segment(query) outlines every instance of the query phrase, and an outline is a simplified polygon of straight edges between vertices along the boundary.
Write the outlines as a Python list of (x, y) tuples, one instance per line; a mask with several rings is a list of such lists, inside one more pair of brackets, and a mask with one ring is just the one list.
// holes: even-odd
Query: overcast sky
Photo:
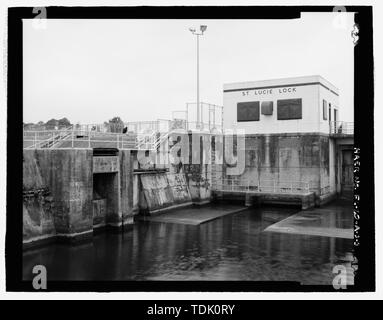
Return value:
[(223, 105), (223, 83), (261, 80), (319, 74), (340, 89), (340, 119), (353, 122), (353, 43), (350, 35), (353, 23), (353, 15), (349, 13), (346, 20), (337, 20), (336, 13), (303, 13), (301, 19), (289, 20), (48, 20), (45, 29), (35, 28), (32, 20), (23, 20), (24, 122), (35, 122), (66, 117), (73, 123), (101, 123), (119, 115), (124, 121), (153, 120), (160, 118), (171, 119), (171, 111), (185, 109), (185, 102), (196, 101), (196, 41), (187, 28), (203, 24), (209, 25), (207, 31), (200, 41), (200, 95), (202, 101)]

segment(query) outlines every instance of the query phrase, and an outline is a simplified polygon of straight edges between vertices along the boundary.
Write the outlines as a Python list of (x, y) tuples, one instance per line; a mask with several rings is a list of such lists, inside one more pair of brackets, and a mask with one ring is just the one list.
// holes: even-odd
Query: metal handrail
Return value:
[(301, 181), (288, 181), (266, 180), (261, 180), (257, 182), (250, 181), (249, 179), (241, 179), (240, 181), (232, 179), (223, 178), (221, 179), (212, 181), (212, 186), (213, 190), (222, 191), (228, 191), (251, 192), (260, 192), (283, 193), (310, 193), (310, 183)]
[[(88, 146), (90, 149), (91, 144), (98, 143), (102, 143), (115, 144), (119, 148), (124, 148), (124, 143), (127, 144), (132, 136), (130, 135), (119, 133), (103, 133), (91, 131), (76, 130), (72, 130), (44, 131), (44, 138), (42, 139), (38, 136), (38, 132), (33, 132), (33, 135), (31, 135), (31, 131), (24, 132), (24, 142), (33, 142), (30, 146), (25, 147), (25, 149), (35, 149), (52, 148), (62, 141), (71, 139), (71, 148), (75, 148), (76, 143), (81, 143), (88, 142)], [(106, 139), (97, 139), (100, 137), (106, 137)], [(132, 147), (127, 149), (134, 149), (135, 146)], [(49, 135), (49, 138), (45, 138), (46, 135)], [(79, 138), (80, 135), (83, 138)]]
[(354, 122), (336, 121), (331, 121), (329, 122), (330, 134), (346, 135), (349, 135), (354, 134)]
[[(67, 128), (67, 129), (55, 131), (48, 131), (48, 132), (52, 132), (52, 136), (46, 139), (38, 140), (37, 137), (38, 132), (42, 132), (40, 131), (24, 131), (24, 137), (26, 136), (25, 133), (29, 132), (32, 133), (34, 138), (32, 140), (23, 138), (25, 142), (26, 141), (31, 141), (34, 143), (26, 148), (30, 149), (37, 148), (38, 145), (42, 148), (50, 148), (56, 145), (61, 141), (67, 137), (70, 133), (71, 128)], [(46, 147), (42, 147), (43, 144)], [(44, 131), (45, 134), (47, 131)]]
[(145, 149), (149, 148), (154, 145), (156, 137), (156, 131), (154, 131), (147, 134), (136, 135), (136, 143), (137, 149)]

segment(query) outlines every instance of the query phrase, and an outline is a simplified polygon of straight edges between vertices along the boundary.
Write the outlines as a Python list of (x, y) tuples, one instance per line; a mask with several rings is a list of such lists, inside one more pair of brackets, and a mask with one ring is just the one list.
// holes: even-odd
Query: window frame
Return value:
[[(303, 102), (302, 98), (295, 98), (291, 99), (278, 99), (277, 102), (277, 120), (302, 120), (303, 118)], [(292, 117), (290, 116), (286, 118), (281, 118), (280, 109), (283, 109), (281, 108), (286, 106), (286, 105), (280, 105), (281, 101), (282, 102), (286, 103), (286, 101), (299, 101), (300, 112), (300, 116), (298, 117)], [(291, 110), (288, 110), (287, 114), (291, 113)]]
[(324, 99), (323, 98), (322, 107), (322, 119), (324, 120), (328, 120), (328, 104), (326, 100)]
[[(249, 101), (245, 102), (237, 102), (237, 122), (249, 122), (260, 121), (260, 101)], [(255, 111), (256, 118), (251, 118), (247, 117), (239, 119), (239, 108), (242, 107), (247, 107), (248, 109), (252, 107), (253, 104), (255, 106), (256, 112)]]

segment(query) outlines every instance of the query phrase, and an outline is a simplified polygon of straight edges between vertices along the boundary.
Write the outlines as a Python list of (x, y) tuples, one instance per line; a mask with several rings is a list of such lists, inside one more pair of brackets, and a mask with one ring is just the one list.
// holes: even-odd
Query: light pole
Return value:
[(199, 89), (199, 37), (202, 36), (205, 31), (206, 31), (207, 27), (206, 25), (201, 25), (200, 28), (200, 33), (196, 32), (196, 29), (192, 28), (189, 28), (189, 29), (193, 35), (195, 35), (197, 39), (197, 119), (196, 128), (199, 129), (200, 127), (200, 108)]

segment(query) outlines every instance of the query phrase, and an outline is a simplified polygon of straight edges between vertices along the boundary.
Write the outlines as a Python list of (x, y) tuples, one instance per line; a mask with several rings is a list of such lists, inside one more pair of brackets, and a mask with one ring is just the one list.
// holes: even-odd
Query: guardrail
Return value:
[(124, 149), (135, 149), (137, 146), (136, 136), (118, 133), (102, 133), (94, 131), (76, 130), (57, 130), (53, 131), (24, 131), (23, 136), (24, 149), (41, 149), (58, 147), (62, 149), (80, 148), (105, 147)]
[(272, 193), (302, 194), (310, 192), (310, 182), (294, 181), (287, 181), (265, 180), (255, 182), (248, 179), (235, 180), (231, 179), (227, 179), (223, 178), (212, 182), (212, 189), (216, 191), (224, 191), (247, 192)]
[(50, 148), (56, 145), (71, 134), (71, 128), (66, 128), (68, 129), (47, 131), (48, 130), (40, 131), (23, 131), (23, 139), (24, 143), (28, 142), (25, 148)]
[(329, 124), (330, 128), (330, 134), (337, 135), (350, 135), (354, 134), (354, 122), (335, 121), (331, 121)]
[(151, 150), (157, 150), (164, 141), (168, 138), (172, 131), (162, 133), (153, 131), (146, 134), (113, 133), (109, 132), (106, 133), (94, 131), (90, 131), (74, 129), (74, 130), (33, 131), (24, 131), (23, 135), (24, 149), (41, 149), (59, 147), (60, 149), (79, 148), (106, 147), (124, 149)]

